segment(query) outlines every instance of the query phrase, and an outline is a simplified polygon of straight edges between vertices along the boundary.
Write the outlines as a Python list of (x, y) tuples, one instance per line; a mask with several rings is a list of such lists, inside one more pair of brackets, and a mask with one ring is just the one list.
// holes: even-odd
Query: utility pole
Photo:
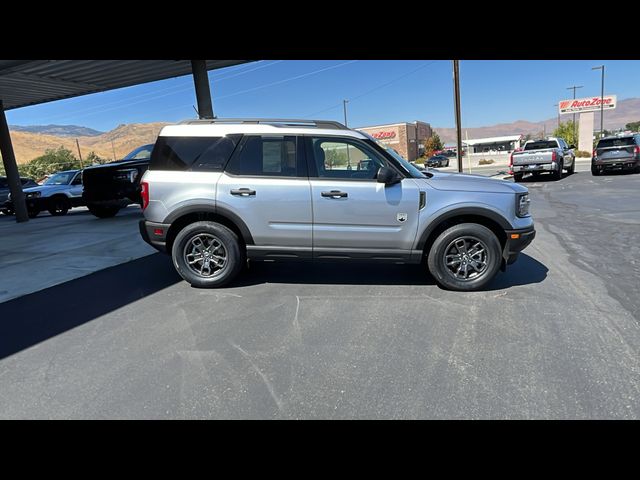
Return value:
[(454, 91), (455, 108), (456, 130), (458, 157), (458, 172), (462, 173), (463, 169), (462, 162), (462, 152), (461, 125), (460, 99), (459, 76), (459, 60), (453, 60), (453, 69)]
[(111, 141), (113, 156), (113, 160), (115, 161), (116, 159), (114, 143), (113, 139), (112, 137)]
[(600, 134), (600, 138), (604, 137), (603, 118), (604, 109), (603, 107), (604, 87), (605, 67), (606, 66), (602, 65), (601, 66), (593, 67), (592, 70), (596, 70), (601, 69), (602, 72), (601, 77), (601, 105)]
[(344, 120), (344, 125), (347, 126), (348, 126), (347, 119), (347, 103), (350, 101), (345, 99), (343, 101)]
[[(575, 127), (576, 127), (576, 116), (574, 112), (573, 117), (573, 137), (574, 142), (571, 143), (577, 143)], [(573, 85), (575, 86), (567, 87), (567, 89), (572, 89), (573, 91), (573, 98), (575, 101), (576, 95), (576, 89), (581, 88), (583, 88), (583, 86), (577, 86)]]
[(79, 156), (80, 164), (82, 170), (83, 168), (83, 161), (80, 148), (78, 139), (76, 137), (76, 143)]
[[(559, 130), (560, 126), (560, 116), (559, 107), (557, 110), (557, 127)], [(560, 105), (558, 104), (554, 104), (554, 107), (558, 107)]]

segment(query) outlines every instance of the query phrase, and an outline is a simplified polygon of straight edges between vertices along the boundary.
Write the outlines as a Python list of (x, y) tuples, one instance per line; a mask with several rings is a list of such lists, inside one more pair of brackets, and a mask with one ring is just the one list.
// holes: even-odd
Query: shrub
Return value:
[(575, 156), (579, 158), (589, 158), (593, 155), (591, 154), (593, 153), (586, 151), (579, 150), (575, 152)]
[(494, 163), (494, 160), (492, 159), (480, 159), (479, 164), (480, 165), (489, 165)]

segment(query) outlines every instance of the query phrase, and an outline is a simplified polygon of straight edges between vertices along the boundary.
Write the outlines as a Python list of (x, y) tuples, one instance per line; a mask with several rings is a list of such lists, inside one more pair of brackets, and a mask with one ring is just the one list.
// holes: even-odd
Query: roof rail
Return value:
[(194, 119), (181, 121), (179, 124), (260, 124), (269, 124), (275, 126), (302, 127), (332, 129), (347, 129), (349, 128), (337, 121), (323, 120), (295, 119), (281, 119), (259, 118), (218, 118), (214, 119)]

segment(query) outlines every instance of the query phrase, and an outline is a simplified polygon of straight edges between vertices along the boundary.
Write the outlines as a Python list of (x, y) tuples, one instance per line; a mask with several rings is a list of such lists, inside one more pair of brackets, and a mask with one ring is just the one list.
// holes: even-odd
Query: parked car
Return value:
[[(0, 213), (7, 215), (11, 215), (14, 213), (12, 209), (5, 205), (8, 199), (10, 191), (9, 186), (8, 179), (5, 177), (0, 177)], [(39, 185), (33, 180), (28, 178), (22, 178), (21, 176), (21, 181), (23, 189), (35, 186)]]
[(83, 198), (92, 214), (100, 218), (114, 217), (121, 209), (131, 204), (141, 204), (140, 189), (140, 180), (144, 172), (148, 169), (150, 156), (154, 145), (148, 144), (137, 148), (125, 156), (122, 160), (102, 165), (87, 167), (84, 171), (84, 189)]
[(592, 157), (591, 168), (592, 175), (597, 176), (607, 171), (620, 170), (631, 170), (636, 173), (640, 173), (640, 134), (634, 134), (611, 137), (606, 137), (599, 140)]
[[(55, 216), (66, 215), (69, 209), (84, 205), (82, 198), (82, 170), (69, 170), (56, 173), (52, 175), (41, 185), (23, 189), (25, 196), (28, 214), (30, 218), (35, 218), (42, 210), (48, 210), (50, 214)], [(5, 205), (5, 207), (13, 211), (14, 207), (9, 194), (9, 198)]]
[[(445, 288), (467, 291), (485, 287), (500, 270), (512, 263), (536, 235), (530, 214), (528, 190), (519, 184), (470, 175), (419, 171), (401, 156), (363, 132), (350, 129), (337, 122), (327, 121), (214, 119), (188, 121), (162, 128), (153, 150), (150, 164), (141, 181), (144, 220), (140, 221), (141, 238), (160, 251), (169, 253), (179, 274), (195, 287), (218, 287), (229, 283), (239, 274), (247, 260), (272, 260), (359, 261), (426, 264), (436, 281)], [(376, 168), (360, 170), (336, 165), (328, 170), (324, 159), (348, 148), (353, 158), (365, 158), (374, 162)]]
[(548, 139), (536, 140), (530, 140), (525, 143), (521, 151), (513, 151), (510, 157), (510, 167), (515, 182), (521, 182), (526, 172), (537, 174), (544, 172), (550, 172), (554, 179), (558, 180), (562, 178), (562, 172), (566, 169), (569, 174), (573, 174), (575, 169), (575, 160), (574, 145), (568, 145), (564, 138), (549, 137)]
[(425, 163), (426, 166), (431, 167), (448, 167), (450, 159), (449, 158), (445, 156), (440, 154), (441, 155), (435, 155), (429, 158)]

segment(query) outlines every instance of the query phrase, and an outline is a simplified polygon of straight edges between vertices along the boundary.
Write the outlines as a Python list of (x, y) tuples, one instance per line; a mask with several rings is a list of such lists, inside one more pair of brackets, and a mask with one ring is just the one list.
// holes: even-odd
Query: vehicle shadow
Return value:
[[(248, 271), (243, 272), (228, 288), (243, 287), (267, 283), (337, 285), (376, 285), (413, 286), (417, 285), (436, 286), (436, 282), (428, 271), (426, 265), (403, 265), (360, 263), (310, 263), (282, 262), (276, 263), (252, 262)], [(526, 254), (520, 254), (517, 262), (507, 267), (507, 271), (499, 273), (486, 289), (489, 291), (542, 282), (547, 277), (548, 267)]]
[(518, 286), (540, 283), (547, 277), (548, 269), (544, 264), (526, 254), (521, 253), (514, 264), (507, 266), (506, 272), (500, 272), (489, 285), (487, 289), (489, 291), (498, 290)]
[(156, 253), (130, 262), (112, 267), (27, 295), (0, 304), (0, 359), (8, 356), (93, 320), (108, 313), (168, 287), (182, 280), (173, 268), (166, 255)]

